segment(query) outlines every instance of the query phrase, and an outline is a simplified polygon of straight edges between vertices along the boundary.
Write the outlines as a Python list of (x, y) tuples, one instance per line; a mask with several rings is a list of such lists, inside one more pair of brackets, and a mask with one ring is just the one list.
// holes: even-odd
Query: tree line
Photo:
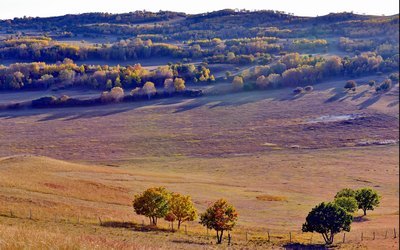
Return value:
[[(380, 205), (381, 196), (374, 190), (370, 188), (362, 188), (355, 190), (346, 188), (338, 191), (332, 202), (323, 202), (314, 207), (306, 217), (306, 221), (302, 227), (302, 232), (315, 232), (320, 233), (328, 245), (333, 243), (335, 234), (345, 230), (349, 233), (353, 219), (353, 214), (360, 208), (366, 217), (368, 210), (373, 210)], [(149, 220), (150, 225), (157, 226), (158, 220), (163, 219), (171, 223), (172, 230), (174, 230), (174, 223), (177, 222), (177, 229), (179, 230), (182, 224), (190, 221), (194, 221), (198, 218), (198, 214), (191, 197), (177, 193), (171, 192), (163, 187), (154, 187), (146, 190), (142, 193), (135, 195), (132, 204), (136, 214), (146, 216)], [(224, 199), (220, 199), (209, 205), (205, 212), (199, 214), (199, 223), (208, 229), (215, 230), (217, 244), (221, 244), (223, 239), (224, 232), (233, 230), (238, 220), (238, 213), (235, 207)]]

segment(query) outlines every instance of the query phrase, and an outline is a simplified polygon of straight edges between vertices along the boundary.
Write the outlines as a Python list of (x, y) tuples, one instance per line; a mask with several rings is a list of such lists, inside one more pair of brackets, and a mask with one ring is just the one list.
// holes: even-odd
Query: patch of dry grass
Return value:
[(287, 198), (283, 196), (266, 195), (259, 195), (261, 196), (257, 196), (256, 199), (262, 201), (287, 201)]

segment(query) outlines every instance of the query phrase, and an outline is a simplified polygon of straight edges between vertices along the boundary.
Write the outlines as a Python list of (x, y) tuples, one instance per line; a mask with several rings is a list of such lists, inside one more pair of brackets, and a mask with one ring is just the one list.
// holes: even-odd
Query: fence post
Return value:
[(397, 238), (396, 232), (396, 228), (394, 228), (394, 238)]
[(292, 235), (290, 231), (289, 233), (289, 241), (291, 244), (292, 240)]
[(363, 232), (361, 232), (361, 241), (363, 241)]
[(385, 239), (387, 239), (387, 235), (388, 231), (386, 229), (385, 234)]
[(12, 210), (10, 208), (10, 217), (14, 217)]
[(33, 210), (29, 209), (29, 219), (32, 219), (32, 211)]
[(102, 222), (100, 217), (98, 217), (100, 226), (102, 225)]
[(313, 234), (311, 234), (310, 240), (310, 244), (312, 244)]
[(373, 232), (373, 240), (375, 240), (375, 232)]
[(185, 234), (187, 234), (187, 225), (185, 225)]
[(343, 237), (343, 243), (345, 243), (346, 232), (345, 234), (344, 232)]
[(269, 230), (267, 231), (268, 237), (267, 241), (270, 242), (270, 231)]

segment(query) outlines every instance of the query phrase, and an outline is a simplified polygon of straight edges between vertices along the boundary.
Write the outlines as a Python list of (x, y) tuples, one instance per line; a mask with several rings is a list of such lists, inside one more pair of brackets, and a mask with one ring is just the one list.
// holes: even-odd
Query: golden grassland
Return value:
[[(342, 92), (343, 80), (319, 84), (312, 93), (296, 97), (291, 96), (288, 89), (272, 91), (241, 93), (192, 99), (171, 99), (130, 104), (121, 104), (88, 108), (77, 108), (4, 111), (0, 113), (0, 203), (0, 249), (158, 249), (192, 249), (217, 248), (212, 232), (208, 232), (196, 222), (187, 223), (187, 231), (170, 232), (168, 223), (161, 221), (158, 229), (148, 227), (146, 218), (134, 214), (131, 202), (134, 195), (150, 187), (163, 186), (172, 191), (190, 195), (200, 213), (212, 202), (224, 197), (237, 208), (240, 218), (237, 226), (232, 233), (234, 249), (296, 248), (324, 242), (319, 235), (301, 233), (301, 226), (310, 210), (318, 203), (332, 200), (336, 192), (342, 188), (372, 187), (382, 195), (381, 206), (364, 217), (358, 212), (350, 233), (346, 233), (346, 242), (342, 244), (343, 234), (339, 234), (334, 241), (338, 248), (353, 249), (398, 249), (398, 237), (393, 239), (393, 229), (399, 230), (399, 144), (385, 145), (356, 146), (363, 141), (398, 140), (398, 84), (391, 91), (378, 96), (366, 84), (359, 86), (356, 93), (348, 94)], [(353, 120), (314, 123), (310, 121), (329, 115), (350, 115), (361, 117)], [(358, 81), (367, 83), (367, 78)], [(219, 248), (226, 248), (226, 242)]]
[[(202, 248), (212, 246), (212, 231), (209, 238), (205, 230), (196, 222), (187, 224), (188, 236), (183, 232), (173, 233), (167, 231), (169, 224), (161, 221), (160, 230), (147, 231), (147, 219), (134, 214), (131, 204), (133, 195), (149, 187), (162, 185), (173, 191), (191, 195), (200, 213), (211, 202), (221, 197), (225, 197), (236, 206), (240, 215), (238, 226), (232, 233), (236, 247), (256, 246), (265, 247), (275, 245), (282, 246), (289, 243), (289, 232), (293, 233), (291, 241), (304, 244), (323, 243), (318, 235), (302, 234), (300, 230), (308, 211), (317, 203), (331, 200), (338, 189), (345, 187), (357, 188), (367, 186), (375, 187), (383, 197), (381, 206), (359, 222), (353, 222), (352, 231), (347, 236), (348, 243), (339, 246), (362, 246), (378, 242), (389, 245), (396, 242), (393, 238), (393, 228), (398, 229), (398, 148), (394, 146), (383, 146), (348, 149), (324, 150), (307, 150), (289, 154), (283, 151), (256, 155), (221, 158), (199, 158), (187, 157), (141, 158), (117, 162), (107, 165), (88, 165), (65, 162), (44, 157), (26, 156), (5, 157), (0, 160), (1, 221), (0, 244), (6, 248), (41, 247), (41, 244), (54, 244), (71, 248), (100, 248), (160, 247), (165, 248)], [(266, 231), (270, 231), (271, 242), (267, 242)], [(365, 234), (364, 241), (360, 242), (360, 232)], [(372, 232), (376, 232), (376, 240), (372, 242)], [(150, 243), (147, 239), (154, 239), (157, 243)], [(388, 239), (383, 238), (388, 229)], [(45, 239), (36, 243), (38, 237)], [(338, 243), (343, 239), (338, 235)]]

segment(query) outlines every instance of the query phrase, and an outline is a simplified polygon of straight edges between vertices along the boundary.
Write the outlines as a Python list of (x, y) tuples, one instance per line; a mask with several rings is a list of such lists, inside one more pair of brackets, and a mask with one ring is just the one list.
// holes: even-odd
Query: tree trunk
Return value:
[(181, 224), (181, 220), (178, 220), (178, 231), (180, 228)]
[(222, 242), (223, 234), (223, 230), (219, 231), (217, 231), (217, 244), (221, 244)]
[(363, 209), (364, 215), (364, 216), (368, 215), (366, 213), (366, 209)]

